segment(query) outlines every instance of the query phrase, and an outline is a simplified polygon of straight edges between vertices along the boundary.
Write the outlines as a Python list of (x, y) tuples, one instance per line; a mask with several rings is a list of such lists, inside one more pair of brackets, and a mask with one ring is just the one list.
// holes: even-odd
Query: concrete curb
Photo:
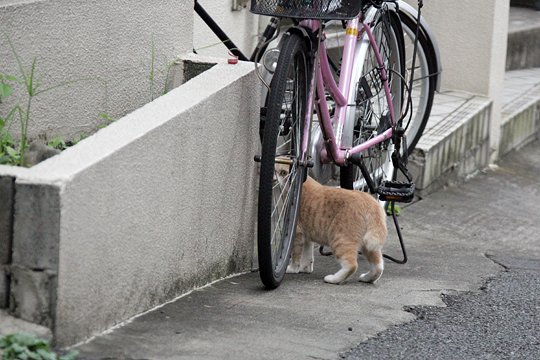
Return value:
[(540, 132), (540, 68), (533, 69), (519, 70), (507, 72), (506, 77), (507, 88), (505, 88), (505, 105), (503, 106), (500, 143), (500, 147), (499, 151), (501, 156), (528, 143), (538, 137)]

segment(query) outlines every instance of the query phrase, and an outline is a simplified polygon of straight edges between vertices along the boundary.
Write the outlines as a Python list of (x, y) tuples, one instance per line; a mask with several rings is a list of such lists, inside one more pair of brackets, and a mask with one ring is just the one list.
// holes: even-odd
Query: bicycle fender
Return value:
[(309, 50), (313, 50), (312, 37), (305, 28), (297, 25), (288, 29), (284, 35), (286, 35), (294, 33), (299, 35), (302, 37), (306, 40), (309, 47)]
[[(420, 24), (421, 30), (425, 33), (426, 37), (431, 45), (437, 66), (437, 72), (435, 88), (437, 92), (440, 90), (441, 78), (440, 74), (442, 70), (441, 59), (439, 48), (434, 34), (426, 20), (422, 16), (420, 19)], [(400, 16), (406, 16), (410, 18), (416, 23), (418, 13), (417, 9), (407, 3), (403, 0), (398, 0), (399, 12)]]

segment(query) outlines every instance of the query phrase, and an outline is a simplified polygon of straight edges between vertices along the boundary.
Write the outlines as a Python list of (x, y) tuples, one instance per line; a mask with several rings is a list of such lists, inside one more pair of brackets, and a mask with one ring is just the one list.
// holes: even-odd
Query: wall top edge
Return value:
[(5, 165), (0, 165), (0, 177), (5, 177), (3, 176), (12, 177), (21, 177), (26, 175), (30, 170), (31, 169), (21, 167)]
[[(214, 94), (254, 72), (254, 63), (242, 62), (232, 65), (219, 60), (215, 66), (173, 90), (125, 116), (61, 153), (42, 162), (29, 169), (4, 169), (12, 167), (6, 166), (0, 166), (0, 174), (14, 174), (17, 178), (17, 183), (26, 183), (49, 184), (61, 187), (79, 173), (112, 155), (117, 151), (140, 138), (151, 131), (172, 120), (177, 118), (199, 104), (204, 102)], [(190, 60), (201, 58), (195, 57)]]
[(47, 1), (49, 0), (0, 0), (0, 7), (4, 7), (21, 5), (26, 4), (33, 3), (37, 3)]

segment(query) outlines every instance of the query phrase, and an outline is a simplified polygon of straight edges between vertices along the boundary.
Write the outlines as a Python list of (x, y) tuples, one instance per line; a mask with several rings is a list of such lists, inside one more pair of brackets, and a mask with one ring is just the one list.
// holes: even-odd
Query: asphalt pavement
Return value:
[(470, 292), (443, 296), (443, 300), (447, 307), (412, 307), (406, 309), (418, 318), (410, 323), (394, 327), (372, 338), (341, 355), (343, 359), (500, 359), (525, 359), (536, 360), (540, 358), (540, 260), (527, 260), (501, 257), (493, 259), (505, 266), (506, 270), (486, 281), (479, 292)]
[[(263, 290), (256, 272), (228, 278), (191, 293), (134, 319), (77, 347), (83, 359), (336, 359), (340, 358), (377, 359), (409, 358), (472, 359), (540, 358), (538, 342), (539, 325), (540, 199), (540, 143), (536, 142), (505, 157), (497, 167), (481, 172), (465, 183), (438, 191), (404, 208), (399, 218), (409, 257), (405, 266), (386, 261), (385, 273), (376, 285), (365, 284), (352, 280), (340, 286), (323, 283), (324, 275), (335, 272), (338, 266), (332, 258), (317, 256), (313, 274), (287, 275), (281, 287), (273, 291)], [(399, 257), (399, 246), (395, 235), (390, 235), (384, 252)], [(359, 272), (366, 268), (366, 262), (360, 257)]]

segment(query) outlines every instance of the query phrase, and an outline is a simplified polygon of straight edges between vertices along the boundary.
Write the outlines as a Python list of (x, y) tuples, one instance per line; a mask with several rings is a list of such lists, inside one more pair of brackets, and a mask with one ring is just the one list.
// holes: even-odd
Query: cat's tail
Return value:
[(360, 275), (359, 281), (373, 283), (377, 281), (382, 275), (384, 268), (384, 260), (382, 254), (382, 249), (387, 233), (386, 222), (384, 222), (372, 227), (365, 235), (363, 245), (361, 249), (364, 256), (367, 260), (370, 266), (369, 272)]

